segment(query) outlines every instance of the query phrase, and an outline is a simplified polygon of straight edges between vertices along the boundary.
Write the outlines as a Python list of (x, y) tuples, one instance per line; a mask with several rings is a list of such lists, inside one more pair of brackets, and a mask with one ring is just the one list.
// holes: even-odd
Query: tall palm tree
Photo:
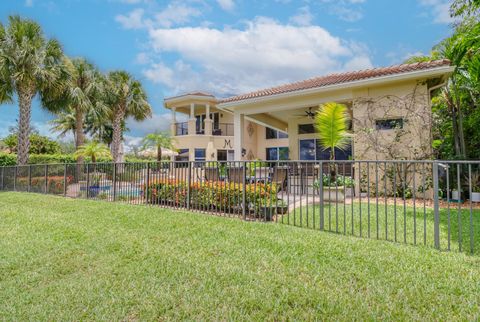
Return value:
[(165, 132), (157, 132), (148, 134), (143, 138), (142, 143), (142, 149), (146, 149), (150, 147), (154, 147), (157, 151), (157, 161), (161, 161), (162, 155), (162, 148), (172, 149), (173, 148), (173, 144), (172, 139), (169, 133)]
[(107, 89), (104, 93), (108, 96), (106, 101), (109, 109), (113, 127), (113, 135), (111, 149), (114, 162), (120, 162), (119, 150), (122, 139), (123, 130), (122, 129), (122, 124), (128, 117), (132, 117), (135, 121), (142, 121), (151, 116), (152, 112), (151, 106), (147, 101), (147, 96), (140, 82), (134, 79), (131, 75), (124, 71), (113, 71), (108, 74), (107, 79)]
[(92, 141), (79, 147), (74, 154), (74, 157), (78, 159), (79, 158), (90, 158), (93, 164), (94, 163), (95, 164), (98, 158), (103, 157), (110, 157), (111, 155), (109, 148), (104, 144), (96, 141)]
[[(344, 150), (348, 148), (350, 144), (350, 134), (348, 130), (350, 117), (348, 109), (345, 105), (333, 102), (322, 104), (319, 110), (316, 114), (315, 119), (315, 126), (318, 132), (318, 136), (321, 144), (325, 150), (330, 149), (330, 160), (335, 161), (335, 149), (339, 149)], [(331, 181), (335, 182), (336, 176), (336, 168), (334, 163), (330, 163), (330, 171)]]
[[(68, 82), (64, 84), (63, 90), (59, 96), (49, 97), (44, 100), (46, 106), (50, 108), (53, 112), (62, 113), (63, 121), (67, 121), (71, 120), (72, 113), (75, 121), (73, 128), (75, 140), (75, 148), (77, 149), (85, 143), (85, 118), (87, 114), (95, 114), (106, 119), (106, 109), (103, 103), (101, 94), (104, 81), (102, 74), (98, 71), (94, 65), (82, 58), (75, 58), (71, 60), (68, 58), (67, 63), (71, 76)], [(63, 122), (60, 127), (68, 125)], [(83, 161), (80, 157), (79, 164)]]
[(31, 103), (36, 94), (54, 93), (60, 89), (62, 82), (68, 78), (68, 72), (64, 64), (64, 57), (62, 49), (58, 41), (54, 39), (47, 39), (44, 34), (39, 24), (29, 19), (23, 19), (18, 16), (10, 16), (8, 20), (10, 25), (6, 26), (0, 23), (0, 102), (12, 102), (14, 93), (17, 94), (19, 105), (19, 131), (18, 154), (17, 161), (21, 166), (28, 162), (31, 109)]

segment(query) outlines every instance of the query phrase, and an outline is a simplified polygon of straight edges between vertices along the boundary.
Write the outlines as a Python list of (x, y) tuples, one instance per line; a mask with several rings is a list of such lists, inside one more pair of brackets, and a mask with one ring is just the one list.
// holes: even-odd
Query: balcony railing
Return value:
[(175, 123), (175, 134), (176, 136), (187, 135), (188, 133), (188, 122), (181, 122), (179, 123)]
[(233, 136), (234, 134), (234, 125), (231, 123), (219, 123), (217, 128), (215, 128), (212, 130), (212, 134), (216, 136)]

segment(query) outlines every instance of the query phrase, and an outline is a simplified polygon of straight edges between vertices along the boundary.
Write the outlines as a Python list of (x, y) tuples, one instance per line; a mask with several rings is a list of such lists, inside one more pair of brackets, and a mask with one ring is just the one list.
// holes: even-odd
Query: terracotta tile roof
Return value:
[(415, 63), (411, 64), (405, 64), (357, 71), (332, 74), (283, 85), (257, 91), (227, 98), (219, 101), (220, 104), (229, 102), (238, 101), (255, 98), (308, 89), (322, 87), (330, 85), (345, 83), (372, 78), (384, 76), (431, 69), (444, 66), (450, 66), (450, 61), (446, 59), (439, 60)]
[(165, 100), (168, 100), (181, 97), (188, 96), (199, 96), (210, 97), (214, 97), (214, 95), (208, 93), (202, 92), (190, 92), (186, 93), (179, 95), (165, 98)]

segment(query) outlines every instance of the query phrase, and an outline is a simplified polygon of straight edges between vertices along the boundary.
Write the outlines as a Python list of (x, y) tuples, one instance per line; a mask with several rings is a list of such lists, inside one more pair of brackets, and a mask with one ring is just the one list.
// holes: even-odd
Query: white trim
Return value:
[(396, 81), (401, 81), (420, 77), (425, 78), (452, 73), (455, 67), (453, 66), (443, 66), (430, 69), (383, 76), (360, 80), (312, 88), (276, 94), (268, 95), (245, 99), (241, 99), (234, 101), (217, 104), (218, 109), (234, 108), (238, 106), (261, 102), (287, 97), (291, 97), (314, 93), (321, 93), (335, 90), (352, 88)]
[(186, 100), (193, 100), (200, 101), (205, 102), (203, 101), (210, 102), (217, 102), (217, 99), (213, 96), (208, 96), (190, 95), (180, 95), (182, 96), (177, 96), (164, 99), (164, 104), (166, 105), (167, 104), (179, 102)]

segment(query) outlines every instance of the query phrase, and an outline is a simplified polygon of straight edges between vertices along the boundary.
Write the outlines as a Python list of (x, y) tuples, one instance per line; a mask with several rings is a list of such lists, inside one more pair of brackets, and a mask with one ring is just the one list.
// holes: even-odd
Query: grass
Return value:
[[(381, 204), (377, 207), (374, 200), (369, 205), (365, 202), (356, 202), (344, 205), (326, 204), (324, 208), (324, 230), (349, 235), (373, 238), (411, 244), (434, 246), (434, 212), (432, 208), (424, 207), (417, 205), (415, 212), (412, 206), (404, 206), (400, 200), (396, 206)], [(480, 213), (479, 209), (464, 209), (458, 212), (455, 204), (451, 204), (450, 216), (447, 209), (440, 209), (440, 247), (444, 250), (460, 250), (478, 255), (480, 255)], [(295, 208), (287, 215), (276, 220), (284, 224), (320, 230), (320, 208), (317, 204)]]
[(31, 194), (0, 193), (0, 316), (5, 320), (153, 320), (176, 319), (203, 320), (310, 320), (314, 319), (353, 320), (393, 319), (398, 320), (473, 320), (480, 318), (480, 258), (454, 252), (440, 252), (428, 247), (418, 247), (320, 232), (286, 225), (257, 223), (150, 207), (71, 199)]

